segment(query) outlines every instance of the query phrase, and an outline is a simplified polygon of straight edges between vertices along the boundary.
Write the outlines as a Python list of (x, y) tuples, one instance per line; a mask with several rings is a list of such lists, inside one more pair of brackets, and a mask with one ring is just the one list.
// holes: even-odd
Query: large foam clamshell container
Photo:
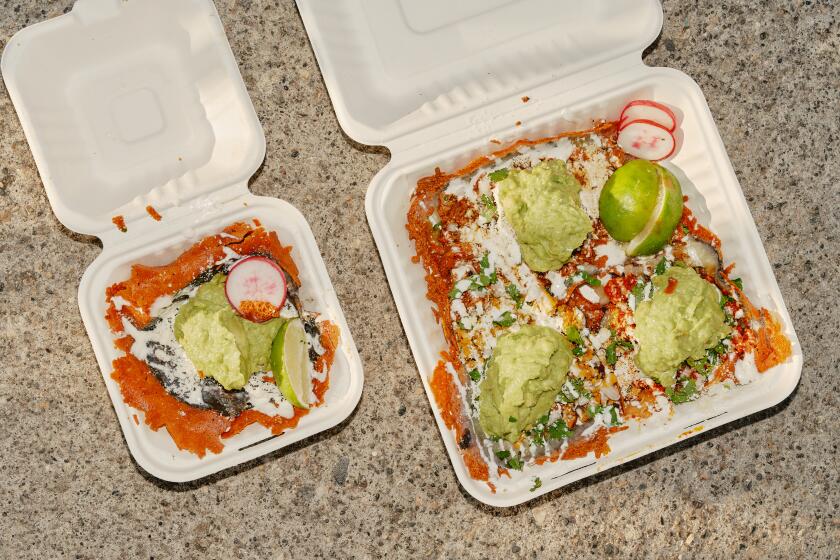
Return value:
[[(494, 506), (511, 506), (779, 403), (793, 391), (801, 375), (802, 351), (752, 218), (702, 92), (694, 81), (675, 69), (645, 67), (640, 55), (661, 31), (662, 11), (657, 0), (616, 0), (588, 2), (569, 0), (432, 0), (296, 0), (340, 123), (346, 133), (358, 142), (388, 146), (393, 159), (371, 180), (366, 199), (367, 216), (431, 407), (459, 481), (474, 498)], [(793, 345), (793, 358), (762, 375), (755, 382), (680, 406), (667, 422), (642, 426), (636, 424), (610, 438), (611, 453), (597, 461), (591, 457), (530, 467), (499, 484), (495, 493), (483, 482), (471, 479), (460, 456), (454, 434), (444, 425), (427, 382), (446, 344), (428, 302), (422, 266), (410, 260), (415, 253), (405, 227), (410, 198), (418, 178), (433, 174), (436, 167), (450, 171), (521, 138), (536, 138), (590, 127), (594, 118), (616, 119), (628, 100), (650, 98), (675, 108), (680, 124), (677, 151), (666, 165), (679, 175), (690, 198), (689, 206), (702, 222), (720, 235), (726, 260), (736, 262), (750, 298), (778, 314)], [(541, 478), (543, 487), (530, 492), (535, 475)]]
[[(193, 480), (255, 458), (332, 427), (348, 417), (360, 399), (363, 381), (362, 364), (310, 227), (301, 213), (285, 201), (250, 194), (247, 184), (265, 156), (265, 138), (212, 0), (78, 0), (69, 13), (24, 29), (11, 38), (2, 56), (2, 74), (26, 134), (53, 210), (60, 221), (71, 230), (100, 237), (104, 249), (82, 276), (79, 291), (80, 311), (128, 447), (139, 465), (157, 478), (178, 482)], [(127, 278), (132, 264), (160, 265), (169, 262), (194, 243), (236, 221), (249, 221), (255, 218), (293, 249), (292, 255), (300, 270), (302, 304), (338, 325), (341, 339), (324, 405), (314, 409), (294, 429), (276, 437), (258, 424), (227, 440), (223, 452), (202, 457), (178, 450), (165, 430), (151, 431), (142, 421), (142, 414), (126, 405), (111, 375), (113, 361), (119, 355), (105, 319), (105, 287)], [(110, 220), (116, 215), (124, 216), (128, 231), (121, 234)], [(164, 217), (159, 222), (152, 219), (145, 209), (150, 204)]]

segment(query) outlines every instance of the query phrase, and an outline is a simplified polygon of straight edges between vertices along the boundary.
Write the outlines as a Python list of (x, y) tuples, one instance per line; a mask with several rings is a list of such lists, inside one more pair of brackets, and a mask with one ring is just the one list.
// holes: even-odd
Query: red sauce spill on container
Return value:
[(162, 217), (153, 206), (149, 205), (145, 207), (147, 212), (155, 221), (159, 221), (163, 218)]
[(122, 215), (119, 215), (112, 217), (112, 223), (123, 233), (127, 232), (127, 228), (124, 217)]

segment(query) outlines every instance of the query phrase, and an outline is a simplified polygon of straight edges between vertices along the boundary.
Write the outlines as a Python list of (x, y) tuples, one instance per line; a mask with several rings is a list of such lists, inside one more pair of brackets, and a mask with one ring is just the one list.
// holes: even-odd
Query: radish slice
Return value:
[(264, 322), (272, 318), (277, 317), (285, 302), (287, 294), (287, 287), (284, 273), (280, 267), (269, 258), (258, 256), (250, 256), (236, 262), (230, 270), (225, 283), (225, 294), (231, 306), (243, 317), (254, 322)]
[(659, 161), (668, 157), (674, 152), (676, 143), (673, 134), (658, 123), (643, 119), (629, 122), (619, 131), (617, 143), (625, 152), (638, 158), (653, 161)]
[(619, 131), (632, 121), (639, 120), (649, 120), (661, 125), (670, 132), (674, 132), (677, 125), (676, 117), (672, 110), (664, 105), (650, 100), (634, 100), (627, 104), (622, 111), (619, 121)]

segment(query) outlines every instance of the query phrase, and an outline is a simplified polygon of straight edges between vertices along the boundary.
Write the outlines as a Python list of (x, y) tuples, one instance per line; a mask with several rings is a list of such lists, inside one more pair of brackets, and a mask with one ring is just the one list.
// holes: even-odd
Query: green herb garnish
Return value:
[(663, 257), (656, 266), (654, 270), (654, 274), (659, 275), (663, 274), (666, 270), (667, 268), (667, 260)]
[(493, 199), (489, 196), (483, 193), (480, 198), (480, 212), (481, 216), (488, 220), (492, 220), (497, 214), (497, 208)]
[(496, 451), (496, 455), (500, 460), (504, 460), (510, 457), (511, 455), (510, 451), (506, 450)]
[(675, 390), (671, 388), (666, 389), (666, 394), (671, 401), (676, 404), (681, 404), (689, 401), (697, 392), (697, 388), (693, 379), (689, 379), (683, 386), (682, 388)]
[(616, 406), (611, 406), (610, 409), (611, 425), (616, 425), (620, 424), (617, 413)]
[(566, 335), (570, 342), (574, 344), (582, 345), (584, 342), (579, 330), (576, 326), (572, 325), (566, 329)]
[(557, 440), (569, 438), (572, 434), (571, 430), (567, 426), (564, 420), (561, 418), (552, 424), (547, 427), (547, 433), (549, 438)]
[(514, 300), (517, 309), (521, 308), (524, 301), (524, 298), (519, 291), (518, 287), (514, 284), (508, 284), (506, 287), (506, 291), (509, 296)]
[(517, 319), (512, 315), (510, 311), (505, 311), (498, 319), (493, 321), (494, 324), (503, 327), (508, 327), (514, 324)]
[(614, 341), (607, 346), (606, 351), (606, 360), (609, 365), (613, 366), (617, 363), (616, 346), (616, 342)]
[(514, 423), (517, 421), (517, 418), (510, 416), (509, 418), (509, 422)]
[(516, 470), (522, 470), (524, 465), (523, 461), (517, 458), (512, 458), (507, 461), (507, 467)]
[(598, 278), (593, 276), (587, 272), (583, 270), (579, 270), (579, 274), (585, 283), (591, 286), (600, 286), (601, 282)]
[(743, 291), (743, 282), (741, 278), (735, 278), (730, 281), (738, 288), (738, 289)]
[(449, 299), (452, 300), (457, 299), (460, 295), (461, 293), (457, 288), (453, 287), (451, 291), (449, 293)]
[(469, 376), (474, 382), (478, 382), (481, 378), (481, 374), (479, 370), (475, 368), (469, 372)]
[(491, 172), (488, 176), (490, 180), (494, 182), (498, 182), (504, 180), (509, 174), (509, 168), (502, 168), (495, 171)]
[(541, 479), (539, 477), (535, 477), (533, 484), (533, 485), (530, 489), (531, 493), (532, 492), (540, 488), (542, 485)]

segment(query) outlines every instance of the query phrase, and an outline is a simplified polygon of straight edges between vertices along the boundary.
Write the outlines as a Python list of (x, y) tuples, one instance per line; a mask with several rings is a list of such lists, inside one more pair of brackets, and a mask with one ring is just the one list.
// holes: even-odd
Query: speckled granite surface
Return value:
[[(704, 90), (748, 200), (807, 356), (800, 386), (792, 398), (775, 408), (510, 510), (495, 510), (475, 502), (460, 489), (435, 427), (364, 218), (363, 199), (368, 180), (389, 160), (386, 152), (353, 144), (339, 129), (296, 9), (291, 1), (218, 0), (219, 10), (267, 136), (267, 159), (251, 190), (289, 200), (310, 219), (367, 370), (364, 396), (352, 419), (328, 433), (201, 482), (179, 486), (158, 482), (142, 472), (129, 457), (76, 307), (78, 278), (100, 250), (97, 240), (69, 233), (54, 218), (6, 90), (0, 93), (0, 423), (0, 556), (4, 558), (473, 558), (613, 557), (656, 558), (837, 558), (840, 554), (837, 393), (840, 309), (836, 304), (840, 219), (840, 175), (837, 152), (840, 130), (840, 7), (833, 1), (695, 3), (665, 0), (665, 30), (646, 56), (647, 64), (677, 67), (695, 78)], [(0, 43), (21, 27), (68, 10), (70, 1), (4, 0), (0, 2)]]

